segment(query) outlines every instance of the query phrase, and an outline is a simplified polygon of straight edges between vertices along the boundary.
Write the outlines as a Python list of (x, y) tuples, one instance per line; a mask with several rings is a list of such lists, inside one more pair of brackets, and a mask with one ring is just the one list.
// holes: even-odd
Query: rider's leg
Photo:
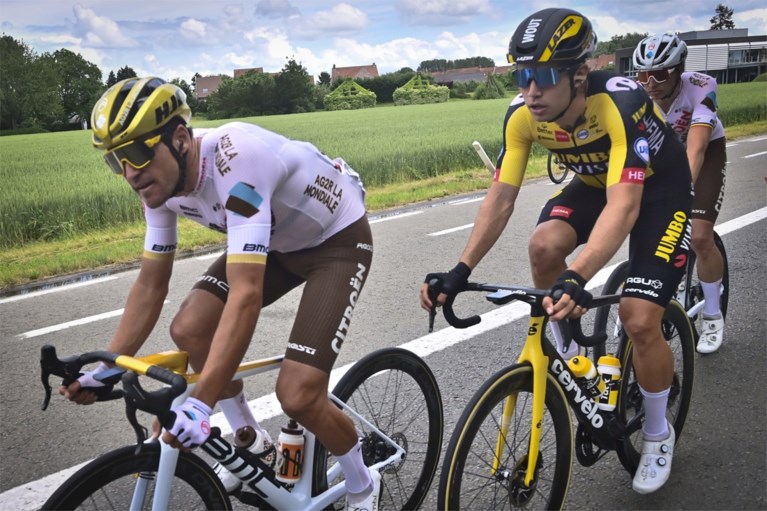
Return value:
[[(538, 288), (547, 288), (553, 285), (556, 280), (567, 268), (566, 257), (571, 254), (577, 245), (577, 236), (575, 230), (567, 223), (556, 220), (549, 220), (538, 225), (529, 241), (528, 250), (534, 285)], [(577, 354), (578, 348), (576, 342), (571, 342), (568, 352), (564, 351), (565, 340), (558, 322), (552, 320), (549, 324), (558, 350), (567, 359)]]
[(703, 290), (705, 302), (703, 313), (707, 316), (718, 316), (720, 312), (720, 288), (724, 272), (724, 262), (720, 252), (714, 242), (713, 230), (714, 226), (713, 222), (704, 219), (692, 218), (692, 244), (695, 251), (698, 277)]

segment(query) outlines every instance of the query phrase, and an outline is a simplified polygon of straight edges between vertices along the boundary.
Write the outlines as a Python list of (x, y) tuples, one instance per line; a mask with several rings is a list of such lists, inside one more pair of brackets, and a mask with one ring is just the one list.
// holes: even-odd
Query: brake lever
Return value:
[(434, 278), (430, 280), (428, 284), (428, 295), (432, 304), (432, 305), (429, 311), (428, 330), (429, 333), (432, 333), (437, 312), (436, 310), (437, 308), (436, 300), (439, 294), (439, 292), (435, 290), (434, 286), (439, 283), (439, 279)]

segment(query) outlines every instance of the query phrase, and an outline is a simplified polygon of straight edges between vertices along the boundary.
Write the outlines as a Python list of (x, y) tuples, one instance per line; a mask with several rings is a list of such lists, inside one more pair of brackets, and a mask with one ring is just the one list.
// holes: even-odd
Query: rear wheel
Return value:
[[(447, 448), (441, 474), (438, 498), (438, 509), (494, 510), (519, 508), (532, 509), (560, 509), (564, 503), (570, 478), (573, 458), (573, 438), (572, 423), (564, 394), (551, 375), (547, 377), (543, 422), (540, 434), (539, 453), (530, 486), (525, 485), (529, 455), (533, 396), (532, 391), (533, 371), (529, 365), (515, 365), (500, 371), (487, 380), (472, 398), (459, 419)], [(507, 414), (504, 420), (504, 408)]]
[(569, 169), (553, 152), (549, 152), (547, 164), (547, 169), (550, 180), (557, 184), (562, 183), (566, 179)]
[[(668, 399), (666, 414), (667, 419), (674, 427), (677, 443), (681, 436), (691, 402), (695, 367), (695, 344), (691, 325), (686, 313), (679, 302), (672, 300), (667, 307), (662, 322), (662, 333), (674, 356), (674, 375)], [(621, 463), (633, 475), (638, 465), (643, 440), (641, 428), (642, 419), (644, 414), (643, 399), (632, 363), (633, 348), (631, 341), (624, 334), (621, 345), (621, 364), (623, 368), (618, 400), (617, 411), (623, 421), (632, 425), (628, 441), (623, 447), (616, 450)]]
[[(138, 455), (134, 444), (106, 453), (83, 467), (58, 488), (43, 506), (43, 510), (79, 509), (86, 510), (100, 510), (151, 509), (155, 488), (155, 478), (160, 458), (160, 446), (156, 442), (143, 445)], [(178, 459), (167, 509), (195, 510), (200, 509), (232, 509), (231, 502), (218, 477), (204, 460), (192, 453), (180, 452)], [(137, 486), (146, 485), (143, 491), (135, 492)]]
[[(369, 354), (357, 362), (336, 385), (332, 393), (406, 450), (404, 458), (397, 463), (386, 466), (381, 472), (382, 478), (379, 505), (381, 509), (417, 509), (425, 498), (436, 471), (441, 450), (444, 424), (441, 395), (432, 372), (422, 359), (410, 351), (398, 348), (387, 348)], [(375, 432), (352, 416), (360, 439), (365, 463), (369, 466), (388, 458), (395, 451)], [(342, 474), (335, 480), (328, 481), (328, 469), (338, 461), (318, 442), (315, 451), (313, 491), (315, 496), (341, 480)], [(344, 501), (340, 500), (335, 507), (343, 509)]]

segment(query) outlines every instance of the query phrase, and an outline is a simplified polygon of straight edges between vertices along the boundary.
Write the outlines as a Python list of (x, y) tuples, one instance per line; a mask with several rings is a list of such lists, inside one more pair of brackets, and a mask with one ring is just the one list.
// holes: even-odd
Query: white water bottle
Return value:
[(621, 371), (621, 364), (619, 358), (609, 355), (599, 357), (597, 367), (598, 371), (604, 383), (605, 388), (598, 399), (598, 408), (605, 411), (611, 411), (615, 409), (617, 402)]
[(302, 468), (304, 449), (304, 438), (303, 429), (295, 420), (290, 419), (288, 425), (282, 428), (278, 440), (278, 450), (279, 464), (276, 476), (278, 481), (288, 484), (295, 484), (300, 479)]

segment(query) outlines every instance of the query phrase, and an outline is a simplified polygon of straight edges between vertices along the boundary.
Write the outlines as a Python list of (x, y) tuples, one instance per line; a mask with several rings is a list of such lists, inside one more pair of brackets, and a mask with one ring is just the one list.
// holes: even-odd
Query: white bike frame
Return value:
[[(280, 485), (276, 485), (264, 477), (258, 481), (258, 488), (265, 496), (265, 500), (274, 508), (280, 510), (289, 510), (300, 509), (308, 511), (320, 511), (346, 494), (345, 481), (335, 484), (319, 495), (311, 497), (312, 489), (315, 436), (306, 429), (302, 478), (290, 490)], [(152, 511), (163, 511), (167, 510), (175, 472), (179, 451), (160, 440), (161, 450), (159, 466), (155, 478), (156, 482), (152, 507)], [(375, 470), (381, 470), (387, 466), (401, 462), (406, 451), (394, 441), (345, 403), (329, 392), (329, 398), (344, 411), (375, 433), (394, 449), (394, 454), (383, 460), (369, 467)], [(278, 356), (244, 365), (246, 369), (240, 370), (233, 376), (233, 381), (242, 379), (279, 368), (284, 357)], [(137, 481), (130, 510), (140, 510), (145, 502), (148, 480), (140, 475)], [(331, 481), (343, 474), (340, 465), (336, 463), (327, 470), (327, 480)], [(177, 406), (183, 403), (194, 387), (194, 383), (190, 383), (186, 391), (174, 400), (172, 406)]]

